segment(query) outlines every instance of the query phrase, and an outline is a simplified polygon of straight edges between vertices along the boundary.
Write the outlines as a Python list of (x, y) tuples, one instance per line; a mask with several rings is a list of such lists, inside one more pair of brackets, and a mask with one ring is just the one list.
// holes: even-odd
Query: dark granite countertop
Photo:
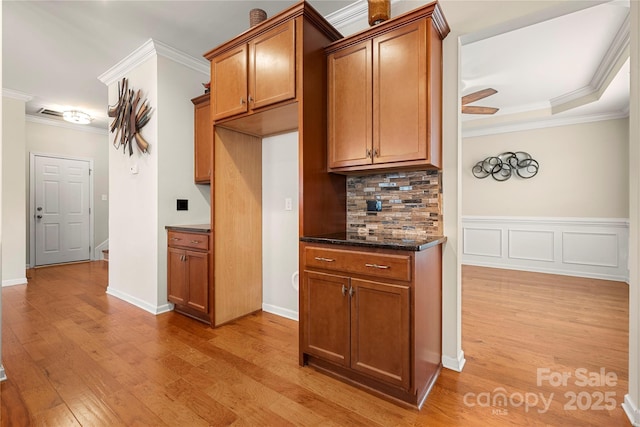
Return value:
[(316, 236), (304, 236), (299, 239), (303, 242), (366, 247), (375, 248), (414, 251), (421, 251), (436, 245), (444, 243), (448, 239), (444, 236), (410, 237), (402, 237), (379, 235), (363, 235), (356, 233), (339, 233)]
[(211, 232), (211, 228), (210, 224), (196, 224), (194, 225), (169, 225), (165, 226), (165, 229), (174, 231), (197, 232)]

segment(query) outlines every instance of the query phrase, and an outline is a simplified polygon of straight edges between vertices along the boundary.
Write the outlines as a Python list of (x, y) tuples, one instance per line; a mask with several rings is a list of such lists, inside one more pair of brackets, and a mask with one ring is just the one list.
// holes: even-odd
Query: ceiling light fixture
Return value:
[(92, 120), (89, 114), (79, 111), (74, 110), (70, 111), (65, 111), (63, 114), (63, 120), (76, 124), (89, 124)]

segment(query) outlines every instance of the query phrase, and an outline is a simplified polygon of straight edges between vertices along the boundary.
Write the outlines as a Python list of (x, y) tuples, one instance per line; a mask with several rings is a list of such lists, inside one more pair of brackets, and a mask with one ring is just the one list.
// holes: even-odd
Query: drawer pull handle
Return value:
[(190, 242), (193, 244), (199, 244), (200, 242), (201, 241), (193, 240)]
[(173, 241), (177, 241), (182, 239), (176, 237), (172, 237), (171, 240)]
[(315, 260), (326, 262), (334, 262), (335, 260), (336, 259), (332, 259), (323, 257), (315, 257)]
[(390, 267), (391, 266), (384, 265), (372, 264), (366, 263), (365, 266), (368, 267), (380, 269), (389, 269)]

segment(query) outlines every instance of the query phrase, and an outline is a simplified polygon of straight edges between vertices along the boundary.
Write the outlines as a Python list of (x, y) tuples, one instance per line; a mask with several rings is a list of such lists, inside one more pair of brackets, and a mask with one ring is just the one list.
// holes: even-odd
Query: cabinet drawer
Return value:
[(359, 251), (344, 250), (313, 247), (305, 247), (305, 260), (307, 267), (314, 267), (328, 270), (339, 271), (407, 281), (411, 281), (411, 256), (407, 255), (396, 255)]
[(209, 251), (209, 237), (207, 234), (197, 233), (192, 233), (173, 231), (169, 231), (168, 236), (168, 247), (180, 247)]

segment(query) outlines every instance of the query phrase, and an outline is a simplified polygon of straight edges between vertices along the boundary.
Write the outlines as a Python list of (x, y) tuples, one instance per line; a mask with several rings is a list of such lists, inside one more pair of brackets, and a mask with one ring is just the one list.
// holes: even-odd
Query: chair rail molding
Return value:
[(575, 276), (629, 282), (628, 262), (629, 219), (623, 218), (530, 217), (479, 216), (462, 216), (463, 243), (462, 264)]

